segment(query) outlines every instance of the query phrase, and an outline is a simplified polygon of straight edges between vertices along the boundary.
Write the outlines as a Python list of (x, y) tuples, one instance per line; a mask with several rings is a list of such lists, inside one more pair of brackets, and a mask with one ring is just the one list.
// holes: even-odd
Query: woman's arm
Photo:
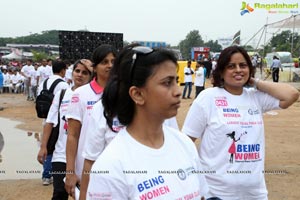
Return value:
[(90, 174), (92, 166), (95, 161), (86, 159), (84, 160), (84, 164), (83, 168), (81, 181), (80, 188), (80, 198), (78, 199), (83, 200), (87, 199), (86, 198), (86, 195), (88, 187)]
[(287, 108), (295, 102), (299, 97), (299, 93), (296, 88), (286, 83), (278, 83), (266, 81), (258, 80), (253, 79), (255, 78), (251, 78), (250, 83), (250, 85), (252, 81), (252, 83), (254, 86), (255, 84), (258, 90), (266, 93), (274, 97), (275, 98), (280, 100), (279, 106), (281, 107), (279, 108), (285, 109)]
[(68, 193), (73, 197), (75, 197), (75, 188), (76, 184), (78, 181), (78, 179), (75, 173), (75, 163), (77, 152), (79, 139), (81, 127), (81, 123), (77, 120), (72, 119), (68, 119), (68, 133), (66, 149), (66, 177), (65, 188), (67, 192)]

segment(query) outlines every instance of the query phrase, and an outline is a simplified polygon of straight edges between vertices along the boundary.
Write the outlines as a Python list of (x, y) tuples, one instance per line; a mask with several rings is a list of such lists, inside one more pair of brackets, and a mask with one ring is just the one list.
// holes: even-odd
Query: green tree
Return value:
[(213, 41), (214, 40), (210, 40), (203, 45), (210, 48), (210, 51), (215, 52), (219, 52), (222, 50), (222, 46), (220, 44), (219, 45), (217, 40)]
[(251, 45), (247, 45), (242, 47), (245, 48), (246, 51), (255, 51), (255, 50)]
[(202, 39), (201, 35), (200, 35), (198, 30), (193, 30), (189, 32), (184, 40), (180, 41), (179, 46), (179, 48), (182, 54), (183, 58), (184, 59), (186, 60), (191, 59), (191, 48), (193, 47), (197, 47), (202, 46), (204, 45), (204, 41)]
[(32, 51), (33, 55), (33, 61), (35, 62), (39, 62), (43, 59), (48, 59), (49, 56), (44, 52), (40, 52), (32, 50), (34, 51)]
[(58, 31), (56, 30), (50, 30), (48, 31), (44, 31), (40, 34), (37, 33), (31, 34), (28, 36), (23, 36), (14, 38), (10, 37), (6, 38), (0, 38), (0, 46), (7, 46), (5, 45), (9, 43), (22, 44), (46, 44), (59, 45), (59, 40)]
[(281, 33), (274, 35), (273, 36), (267, 46), (265, 46), (265, 53), (267, 53), (273, 51), (291, 51), (292, 39), (292, 35), (293, 37), (293, 52), (290, 52), (294, 55), (292, 56), (295, 57), (299, 56), (300, 42), (300, 37), (296, 31), (293, 35), (292, 31), (288, 30), (285, 31), (282, 31)]

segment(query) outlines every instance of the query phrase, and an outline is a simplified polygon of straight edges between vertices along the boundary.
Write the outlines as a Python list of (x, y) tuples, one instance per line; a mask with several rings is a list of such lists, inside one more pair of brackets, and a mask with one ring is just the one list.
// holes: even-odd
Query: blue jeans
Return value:
[(52, 154), (48, 154), (50, 155), (47, 155), (46, 159), (43, 164), (43, 171), (42, 178), (50, 178), (52, 177), (51, 173), (52, 169), (52, 164), (51, 162), (52, 158)]
[(192, 89), (192, 82), (185, 82), (185, 84), (183, 92), (182, 98), (185, 98), (186, 92), (187, 88), (188, 89), (188, 93), (187, 97), (190, 98), (190, 96)]

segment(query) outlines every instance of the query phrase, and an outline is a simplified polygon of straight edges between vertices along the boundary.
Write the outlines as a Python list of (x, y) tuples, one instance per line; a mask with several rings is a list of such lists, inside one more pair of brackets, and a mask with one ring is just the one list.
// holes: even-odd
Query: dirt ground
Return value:
[[(264, 115), (266, 138), (266, 163), (265, 168), (269, 173), (265, 175), (270, 200), (296, 200), (300, 199), (300, 150), (299, 146), (300, 140), (300, 99), (295, 104), (288, 109), (274, 112)], [(16, 127), (23, 130), (25, 135), (28, 131), (37, 132), (41, 132), (41, 120), (36, 117), (33, 102), (26, 101), (25, 97), (21, 94), (6, 94), (0, 94), (0, 106), (5, 109), (0, 112), (1, 117), (24, 122)], [(0, 200), (12, 200), (21, 199), (42, 200), (51, 199), (52, 190), (52, 186), (42, 186), (40, 179), (32, 179), (28, 180), (8, 180), (0, 181)], [(179, 127), (181, 127), (192, 100), (182, 100), (182, 104), (177, 117)], [(5, 125), (1, 123), (0, 130), (5, 129)], [(36, 160), (35, 157), (30, 159)]]

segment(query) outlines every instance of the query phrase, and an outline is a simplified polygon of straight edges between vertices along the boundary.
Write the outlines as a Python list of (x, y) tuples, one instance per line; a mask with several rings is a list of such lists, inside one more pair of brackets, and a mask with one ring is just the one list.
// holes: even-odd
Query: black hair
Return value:
[(116, 49), (111, 45), (105, 44), (98, 46), (93, 52), (91, 59), (92, 63), (93, 63), (93, 67), (95, 67), (101, 62), (102, 62), (105, 57), (110, 53), (112, 53), (116, 58), (117, 53)]
[(228, 138), (229, 137), (233, 139), (235, 139), (235, 131), (231, 132), (233, 133), (228, 133), (226, 134)]
[(135, 51), (131, 49), (137, 45), (135, 43), (124, 48), (117, 57), (111, 70), (109, 79), (104, 90), (102, 98), (102, 102), (104, 107), (104, 116), (106, 117), (107, 123), (112, 130), (112, 123), (114, 117), (118, 117), (121, 124), (127, 126), (132, 122), (134, 116), (135, 110), (135, 105), (129, 94), (129, 90), (131, 86), (141, 87), (145, 86), (146, 82), (151, 75), (153, 75), (154, 70), (158, 64), (167, 61), (172, 61), (177, 67), (177, 59), (173, 52), (165, 49), (154, 49), (153, 52), (149, 53), (145, 55), (138, 53), (134, 64), (134, 68), (132, 71), (133, 56), (135, 53)]
[(223, 87), (224, 85), (224, 81), (222, 77), (223, 74), (226, 68), (226, 67), (229, 63), (233, 54), (237, 53), (241, 53), (245, 59), (247, 63), (250, 73), (246, 85), (248, 84), (250, 79), (254, 74), (254, 69), (250, 58), (246, 50), (243, 48), (239, 46), (232, 46), (225, 48), (220, 54), (216, 68), (213, 72), (213, 86), (216, 87)]
[(54, 61), (53, 63), (52, 70), (54, 74), (60, 73), (62, 70), (66, 70), (66, 64), (64, 62), (60, 61)]

